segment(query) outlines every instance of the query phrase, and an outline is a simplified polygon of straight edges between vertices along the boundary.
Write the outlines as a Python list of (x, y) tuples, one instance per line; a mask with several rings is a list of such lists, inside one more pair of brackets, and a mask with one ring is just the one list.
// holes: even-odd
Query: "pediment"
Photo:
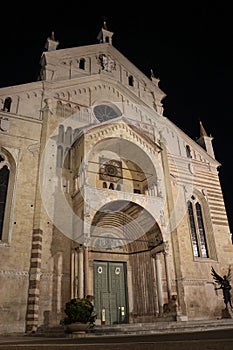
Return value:
[(121, 116), (113, 120), (109, 120), (103, 123), (85, 127), (82, 130), (81, 134), (85, 134), (86, 142), (94, 144), (103, 140), (104, 139), (114, 138), (123, 139), (130, 141), (139, 145), (143, 148), (150, 150), (153, 153), (162, 151), (158, 140), (156, 140), (154, 134), (152, 136), (152, 130), (147, 130), (147, 134), (144, 130), (146, 126), (142, 123), (127, 118), (123, 116)]

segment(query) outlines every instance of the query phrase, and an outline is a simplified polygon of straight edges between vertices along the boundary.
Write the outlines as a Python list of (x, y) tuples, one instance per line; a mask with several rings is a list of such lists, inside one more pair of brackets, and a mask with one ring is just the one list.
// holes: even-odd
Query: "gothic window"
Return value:
[[(9, 170), (7, 166), (8, 165), (3, 165), (4, 163), (4, 159), (0, 154), (0, 240), (2, 237), (3, 225), (5, 209), (7, 193), (9, 177)], [(2, 162), (2, 166), (1, 168), (1, 164)]]
[(197, 233), (195, 224), (195, 220), (194, 215), (192, 203), (189, 200), (188, 202), (188, 210), (190, 226), (191, 233), (191, 237), (193, 249), (194, 256), (200, 256), (200, 254), (198, 244)]
[(201, 254), (202, 257), (208, 257), (208, 253), (207, 246), (205, 230), (204, 225), (202, 211), (200, 203), (196, 203), (195, 206), (197, 216), (198, 230), (200, 238), (200, 242)]
[(191, 237), (192, 244), (194, 257), (198, 257), (207, 258), (209, 257), (207, 242), (204, 223), (203, 210), (201, 205), (193, 195), (191, 199), (192, 200), (189, 200), (187, 204), (188, 208), (189, 221), (190, 225)]
[(9, 240), (10, 216), (10, 211), (12, 207), (12, 202), (11, 204), (14, 183), (13, 178), (15, 174), (15, 164), (11, 156), (6, 153), (2, 147), (0, 155), (0, 242), (6, 242)]

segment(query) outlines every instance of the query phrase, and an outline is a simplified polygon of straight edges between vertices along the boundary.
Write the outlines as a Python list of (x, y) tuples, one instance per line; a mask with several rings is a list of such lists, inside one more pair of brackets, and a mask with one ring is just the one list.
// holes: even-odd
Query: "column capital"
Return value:
[(166, 242), (162, 242), (162, 243), (152, 249), (151, 249), (150, 253), (153, 258), (155, 258), (157, 254), (162, 253), (160, 252), (164, 252), (164, 243)]
[(169, 250), (169, 245), (168, 241), (164, 241), (163, 245), (164, 244), (163, 254), (166, 255), (168, 254)]

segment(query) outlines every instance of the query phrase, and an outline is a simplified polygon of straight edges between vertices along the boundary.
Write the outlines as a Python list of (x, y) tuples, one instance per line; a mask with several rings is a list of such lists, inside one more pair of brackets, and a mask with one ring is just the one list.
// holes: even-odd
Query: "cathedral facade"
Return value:
[(38, 81), (0, 89), (0, 244), (1, 314), (0, 333), (35, 332), (41, 327), (52, 327), (58, 325), (63, 317), (65, 303), (72, 298), (93, 295), (100, 325), (103, 320), (106, 324), (159, 322), (169, 320), (176, 321), (215, 319), (220, 317), (224, 306), (221, 293), (216, 294), (211, 273), (211, 266), (223, 276), (232, 263), (233, 251), (228, 221), (218, 173), (220, 164), (215, 158), (211, 138), (200, 123), (200, 138), (194, 141), (172, 122), (163, 115), (163, 101), (165, 94), (159, 87), (159, 80), (153, 74), (148, 78), (112, 45), (112, 33), (104, 26), (100, 32), (98, 44), (57, 50), (58, 43), (53, 36), (48, 38), (47, 47), (41, 58), (41, 69)]

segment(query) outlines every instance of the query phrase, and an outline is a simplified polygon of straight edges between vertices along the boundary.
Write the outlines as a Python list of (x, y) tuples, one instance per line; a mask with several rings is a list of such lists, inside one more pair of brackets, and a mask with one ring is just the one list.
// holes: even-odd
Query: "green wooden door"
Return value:
[(112, 324), (127, 323), (128, 321), (127, 303), (126, 294), (126, 267), (125, 263), (121, 262), (114, 262), (94, 261), (94, 287), (95, 307), (97, 311), (98, 315), (98, 319), (101, 319), (102, 309), (105, 308), (105, 324), (109, 325)]

